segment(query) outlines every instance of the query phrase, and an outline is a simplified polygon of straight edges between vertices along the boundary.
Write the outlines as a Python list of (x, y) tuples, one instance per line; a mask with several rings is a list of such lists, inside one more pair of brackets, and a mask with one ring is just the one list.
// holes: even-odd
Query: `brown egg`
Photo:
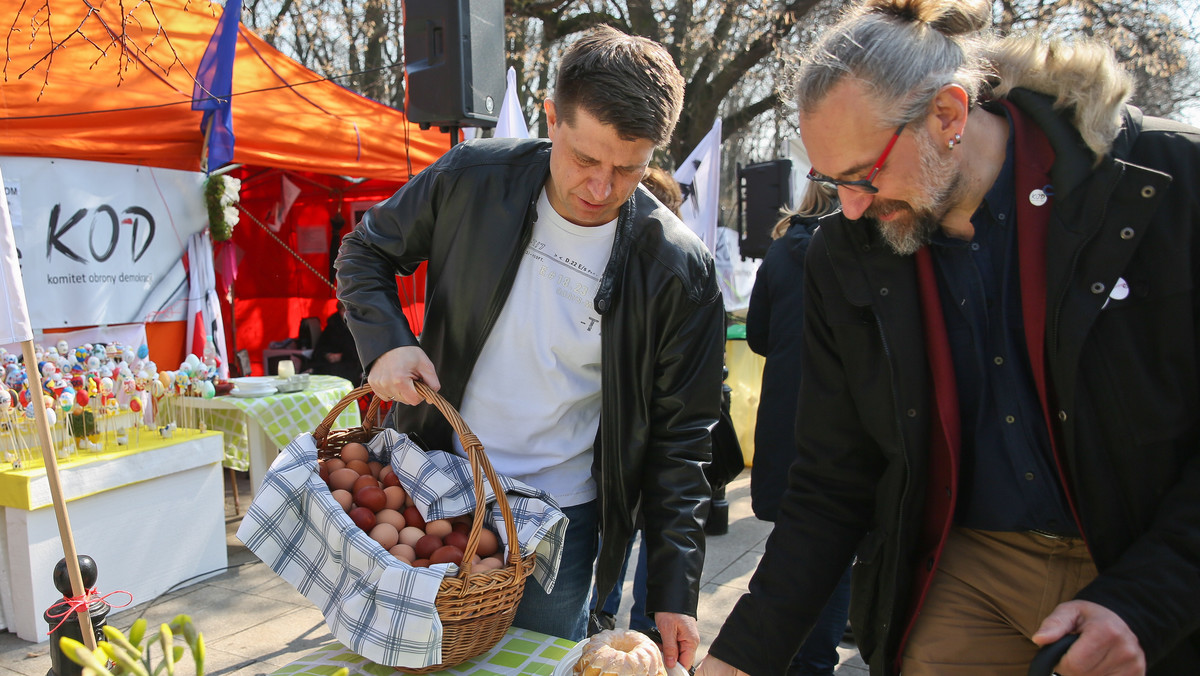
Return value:
[(377, 523), (389, 523), (399, 531), (406, 527), (402, 514), (394, 509), (385, 508), (376, 512), (376, 517)]
[(435, 551), (443, 546), (443, 542), (440, 537), (426, 534), (414, 546), (414, 550), (419, 558), (429, 558)]
[(413, 567), (417, 567), (426, 568), (429, 566), (430, 562), (428, 558), (417, 558), (412, 564)]
[(398, 544), (398, 531), (391, 523), (377, 523), (369, 532), (370, 537), (380, 544), (385, 549), (390, 549)]
[(339, 489), (332, 491), (332, 496), (339, 504), (345, 512), (349, 512), (353, 505), (353, 497), (349, 491), (342, 489)]
[(365, 507), (374, 513), (384, 509), (386, 504), (386, 498), (382, 489), (377, 486), (369, 485), (360, 488), (353, 493), (355, 503), (360, 506)]
[(385, 508), (398, 511), (403, 509), (405, 494), (402, 487), (397, 486), (387, 486), (383, 489), (386, 501)]
[(384, 466), (383, 464), (377, 461), (368, 461), (368, 466), (373, 477), (378, 479), (381, 471)]
[(340, 456), (343, 461), (347, 463), (356, 460), (361, 461), (365, 463), (369, 461), (369, 452), (366, 446), (357, 442), (349, 442), (340, 450)]
[(361, 529), (369, 533), (372, 528), (376, 525), (376, 521), (374, 513), (370, 510), (360, 506), (352, 508), (348, 514), (352, 521)]
[(351, 490), (355, 482), (360, 476), (357, 472), (349, 468), (342, 468), (333, 471), (330, 475), (330, 488), (334, 490)]
[(443, 538), (451, 532), (452, 532), (452, 527), (449, 521), (444, 519), (438, 519), (436, 520), (430, 521), (426, 524), (425, 529), (426, 533)]
[(395, 558), (411, 565), (414, 560), (416, 559), (415, 552), (411, 546), (401, 543), (399, 543), (390, 548), (389, 551)]
[(414, 548), (416, 544), (426, 534), (422, 530), (413, 526), (407, 526), (400, 530), (400, 542)]
[(452, 531), (465, 534), (469, 534), (471, 527), (471, 523), (462, 521), (452, 520)]
[(329, 469), (325, 463), (318, 463), (317, 469), (319, 477), (322, 481), (328, 485), (329, 477)]
[(472, 572), (482, 573), (500, 568), (504, 565), (500, 560), (492, 557), (486, 557), (475, 563), (472, 568)]
[(457, 547), (461, 550), (465, 551), (468, 540), (468, 535), (457, 532), (451, 532), (443, 538), (445, 545), (449, 545)]
[(385, 487), (392, 486), (400, 486), (401, 484), (399, 477), (395, 473), (390, 466), (385, 466), (381, 469), (379, 477), (381, 482)]
[(346, 466), (344, 461), (339, 458), (328, 458), (321, 463), (329, 469), (327, 470), (331, 473), (337, 469), (343, 468)]
[(432, 553), (429, 558), (431, 564), (444, 563), (449, 563), (460, 564), (462, 560), (463, 554), (462, 550), (451, 545), (446, 545), (439, 548)]
[(480, 555), (485, 558), (497, 553), (500, 546), (500, 542), (498, 536), (491, 530), (485, 528), (481, 530), (477, 551)]
[(426, 523), (419, 511), (415, 506), (409, 505), (403, 512), (406, 523), (410, 526), (414, 526), (424, 531)]
[(362, 488), (370, 486), (379, 487), (378, 481), (368, 474), (366, 475), (359, 475), (352, 485), (350, 489), (352, 493), (355, 493)]
[(347, 461), (346, 466), (353, 469), (361, 475), (371, 476), (370, 468), (366, 461), (358, 460), (350, 460), (352, 461)]

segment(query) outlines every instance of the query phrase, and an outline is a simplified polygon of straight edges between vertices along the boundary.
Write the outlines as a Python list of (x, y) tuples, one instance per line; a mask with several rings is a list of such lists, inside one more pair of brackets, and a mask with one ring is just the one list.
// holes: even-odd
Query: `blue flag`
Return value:
[(234, 149), (234, 137), (231, 102), (233, 71), (242, 4), (241, 0), (227, 0), (221, 17), (201, 60), (197, 71), (193, 95), (192, 110), (204, 110), (201, 128), (202, 133), (208, 131), (207, 170), (211, 171), (232, 161)]

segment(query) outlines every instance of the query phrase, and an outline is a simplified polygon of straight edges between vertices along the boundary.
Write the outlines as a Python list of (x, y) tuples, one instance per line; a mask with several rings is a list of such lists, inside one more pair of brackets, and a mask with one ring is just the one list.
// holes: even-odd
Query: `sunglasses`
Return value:
[(866, 178), (857, 180), (840, 180), (829, 177), (810, 169), (807, 175), (808, 180), (828, 186), (834, 189), (842, 188), (866, 194), (878, 194), (878, 188), (873, 185), (873, 181), (879, 174), (906, 124), (901, 124), (896, 130), (891, 139), (870, 171)]

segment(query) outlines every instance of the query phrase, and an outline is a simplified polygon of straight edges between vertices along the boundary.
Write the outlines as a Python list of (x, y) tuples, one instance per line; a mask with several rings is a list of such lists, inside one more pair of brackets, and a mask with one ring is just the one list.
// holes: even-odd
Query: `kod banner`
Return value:
[(207, 227), (202, 173), (127, 165), (44, 158), (0, 157), (3, 180), (31, 323), (38, 329), (185, 319), (187, 279), (182, 262), (189, 236)]

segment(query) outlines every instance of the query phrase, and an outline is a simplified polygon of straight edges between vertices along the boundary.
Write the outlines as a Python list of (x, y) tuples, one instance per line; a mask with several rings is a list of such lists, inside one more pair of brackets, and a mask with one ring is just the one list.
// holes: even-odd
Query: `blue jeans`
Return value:
[(837, 648), (843, 637), (848, 617), (851, 588), (851, 570), (848, 566), (842, 577), (818, 618), (810, 634), (794, 657), (787, 672), (787, 676), (832, 676), (839, 661)]
[(562, 509), (569, 521), (559, 567), (552, 592), (547, 594), (539, 583), (531, 576), (526, 579), (524, 591), (513, 622), (515, 626), (575, 641), (585, 639), (588, 619), (588, 603), (592, 587), (592, 576), (598, 549), (599, 518), (597, 501)]
[[(625, 576), (627, 571), (635, 539), (642, 535), (642, 545), (639, 549), (639, 556), (636, 564), (633, 589), (633, 603), (630, 611), (629, 628), (638, 631), (648, 631), (656, 628), (653, 619), (646, 614), (647, 576), (647, 551), (643, 532), (639, 529), (631, 537), (627, 544), (622, 565), (614, 587), (604, 601), (601, 610), (615, 617), (619, 610)], [(598, 589), (593, 588), (590, 606), (594, 609), (597, 602)]]

